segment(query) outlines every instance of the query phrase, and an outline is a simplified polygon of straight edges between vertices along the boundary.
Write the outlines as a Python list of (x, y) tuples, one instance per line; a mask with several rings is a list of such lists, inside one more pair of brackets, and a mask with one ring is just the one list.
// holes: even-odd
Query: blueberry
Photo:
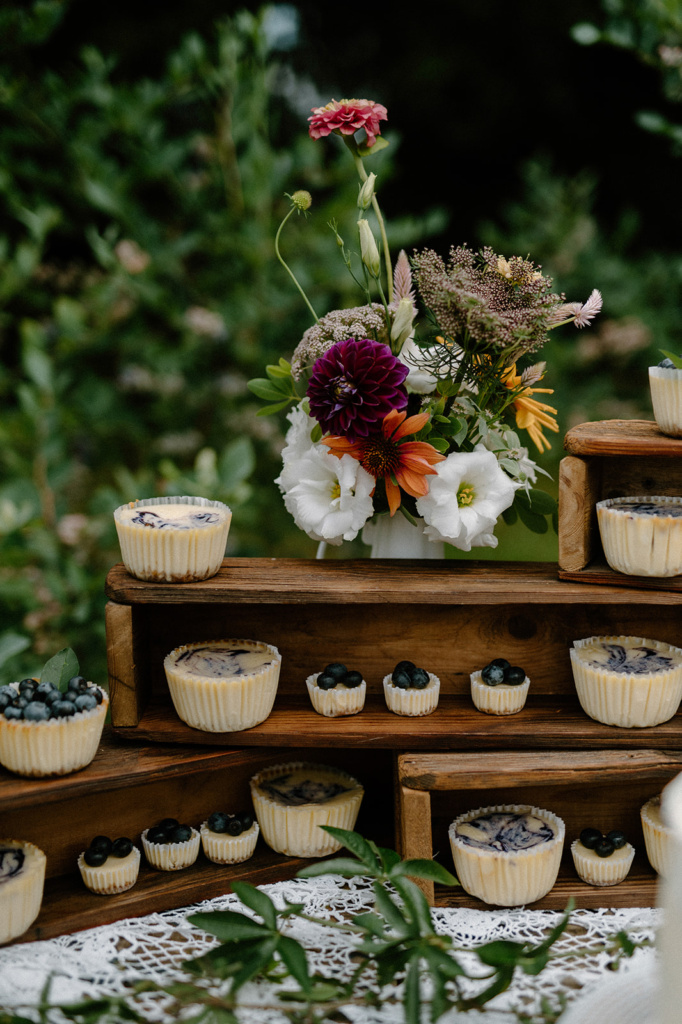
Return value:
[(157, 825), (148, 829), (146, 838), (149, 843), (156, 844), (165, 844), (167, 841), (167, 834), (166, 830)]
[(186, 824), (178, 824), (167, 831), (167, 842), (172, 843), (182, 843), (190, 839), (192, 835), (192, 830), (190, 826)]
[(341, 663), (329, 663), (323, 670), (323, 674), (333, 677), (335, 681), (339, 681), (343, 680), (347, 673), (347, 669), (345, 665)]
[(89, 844), (89, 849), (99, 852), (103, 852), (108, 855), (111, 851), (112, 847), (112, 842), (106, 835), (96, 835)]
[(406, 660), (402, 660), (396, 665), (394, 669), (394, 673), (398, 672), (407, 674), (409, 678), (416, 667), (416, 665), (412, 661)]
[(623, 831), (618, 829), (610, 830), (606, 835), (606, 839), (610, 840), (615, 849), (619, 849), (626, 845), (627, 841), (626, 837)]
[(343, 681), (344, 685), (349, 688), (357, 688), (363, 681), (361, 672), (356, 671), (349, 671)]
[(516, 666), (512, 666), (504, 672), (504, 683), (510, 685), (520, 685), (525, 681), (526, 675), (525, 671), (523, 668)]
[(23, 719), (23, 709), (14, 707), (13, 705), (10, 705), (4, 709), (4, 715), (7, 720), (18, 720)]
[(14, 699), (17, 694), (17, 690), (12, 686), (8, 685), (0, 686), (0, 698), (5, 698)]
[(112, 855), (118, 858), (123, 858), (128, 856), (132, 851), (133, 845), (130, 839), (126, 837), (119, 837), (113, 841), (111, 848)]
[(332, 689), (337, 685), (337, 681), (334, 677), (324, 672), (319, 674), (316, 683), (319, 688), (326, 691)]
[(89, 684), (85, 677), (79, 675), (69, 678), (67, 685), (67, 690), (78, 693), (83, 692), (87, 689)]
[(108, 860), (108, 854), (103, 851), (96, 850), (89, 848), (84, 853), (84, 860), (87, 865), (91, 867), (95, 867), (103, 865)]
[(215, 812), (210, 815), (207, 824), (209, 829), (214, 832), (220, 834), (226, 833), (228, 827), (229, 819), (228, 815), (221, 812)]
[(158, 823), (158, 827), (166, 830), (173, 827), (177, 826), (179, 823), (177, 819), (170, 817), (164, 819)]
[(20, 693), (23, 693), (25, 689), (30, 688), (34, 690), (37, 685), (37, 681), (33, 678), (27, 677), (20, 681), (18, 685)]
[(595, 849), (596, 845), (601, 841), (603, 837), (601, 831), (593, 827), (587, 827), (580, 832), (580, 841), (585, 848), (590, 849)]
[(56, 688), (49, 691), (45, 696), (45, 702), (50, 708), (58, 701), (62, 700), (62, 693)]
[(94, 697), (98, 705), (102, 703), (103, 696), (101, 690), (96, 686), (90, 686), (85, 692), (90, 695)]
[(97, 707), (97, 702), (94, 696), (93, 696), (88, 693), (79, 693), (75, 700), (75, 705), (78, 711), (82, 711), (91, 710)]
[(12, 702), (12, 707), (22, 709), (22, 710), (28, 705), (29, 701), (23, 696), (15, 696)]
[(406, 672), (402, 671), (394, 670), (392, 677), (392, 681), (395, 686), (401, 689), (406, 689), (410, 687), (411, 683), (411, 678)]
[(481, 670), (481, 675), (483, 682), (490, 686), (494, 686), (504, 682), (505, 674), (511, 667), (510, 663), (505, 659), (499, 658), (493, 660)]
[(24, 710), (24, 719), (27, 721), (44, 721), (50, 718), (50, 710), (47, 705), (35, 700), (29, 703)]
[(60, 693), (51, 682), (41, 682), (35, 689), (35, 698), (46, 702), (52, 693)]
[(413, 688), (421, 690), (426, 688), (429, 683), (429, 674), (424, 668), (415, 668), (411, 675), (411, 684)]
[(227, 830), (228, 834), (235, 837), (240, 835), (244, 830), (242, 821), (239, 817), (235, 816), (228, 823)]
[(249, 830), (252, 826), (254, 821), (253, 815), (249, 812), (239, 812), (238, 816), (242, 824), (243, 830), (245, 831)]
[(666, 357), (656, 365), (663, 368), (675, 368), (675, 365), (672, 360), (668, 357)]
[(62, 698), (54, 703), (52, 706), (55, 717), (64, 718), (73, 716), (77, 711), (75, 704), (69, 700)]
[(2, 712), (10, 705), (13, 698), (6, 694), (0, 692), (0, 712)]
[(605, 858), (611, 856), (615, 849), (613, 842), (606, 837), (602, 837), (594, 848), (594, 853), (601, 858)]
[(24, 700), (28, 703), (32, 702), (35, 698), (35, 686), (27, 686), (22, 690), (20, 690), (20, 699)]

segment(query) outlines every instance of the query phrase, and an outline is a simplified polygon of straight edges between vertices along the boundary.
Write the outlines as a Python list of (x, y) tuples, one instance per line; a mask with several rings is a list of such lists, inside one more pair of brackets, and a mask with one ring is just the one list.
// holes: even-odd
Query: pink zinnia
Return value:
[(324, 107), (312, 108), (313, 116), (307, 119), (311, 122), (308, 134), (314, 139), (325, 137), (334, 131), (343, 135), (353, 135), (357, 131), (364, 128), (367, 136), (366, 146), (371, 149), (380, 133), (379, 121), (387, 119), (387, 110), (382, 104), (366, 99), (344, 99), (340, 101), (333, 100)]

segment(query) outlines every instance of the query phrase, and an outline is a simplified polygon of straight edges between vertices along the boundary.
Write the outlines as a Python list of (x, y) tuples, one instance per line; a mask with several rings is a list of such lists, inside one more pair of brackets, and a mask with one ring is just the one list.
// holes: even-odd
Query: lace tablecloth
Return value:
[[(10, 946), (0, 950), (0, 1009), (14, 1009), (37, 1021), (39, 1015), (26, 1013), (25, 1006), (38, 1003), (46, 978), (52, 974), (51, 1002), (64, 1002), (129, 991), (131, 980), (145, 979), (165, 984), (183, 976), (179, 965), (218, 944), (214, 938), (187, 923), (187, 913), (198, 910), (244, 909), (234, 895), (227, 895), (186, 908), (127, 920), (45, 941)], [(636, 940), (653, 939), (662, 914), (656, 909), (574, 910), (569, 927), (554, 948), (567, 956), (552, 960), (538, 978), (517, 971), (511, 988), (489, 1004), (485, 1012), (451, 1013), (440, 1019), (446, 1024), (454, 1021), (473, 1024), (509, 1024), (520, 1018), (541, 1021), (542, 1000), (555, 1011), (565, 1005), (561, 1023), (574, 1024), (603, 1019), (603, 1015), (581, 1012), (582, 1006), (598, 1005), (601, 985), (629, 995), (619, 1016), (610, 1011), (607, 1018), (619, 1024), (656, 1024), (650, 1015), (656, 974), (656, 953), (648, 947), (637, 951), (631, 960), (622, 961), (613, 975), (614, 950), (608, 943), (622, 929)], [(561, 915), (550, 911), (449, 909), (437, 908), (433, 911), (436, 930), (452, 936), (457, 946), (470, 947), (495, 939), (539, 942)], [(337, 921), (371, 909), (374, 897), (368, 880), (325, 876), (312, 880), (291, 880), (263, 887), (278, 905), (305, 902), (307, 914)], [(286, 925), (292, 935), (305, 944), (317, 970), (335, 977), (351, 975), (353, 946), (345, 932), (293, 918)], [(239, 1013), (245, 1024), (281, 1024), (284, 1018), (273, 1007), (273, 990), (262, 983), (245, 986), (242, 999), (252, 1007)], [(399, 989), (385, 989), (382, 1009), (359, 1007), (344, 1010), (349, 1020), (363, 1024), (397, 1024), (403, 1020)], [(137, 1000), (136, 1007), (149, 1022), (168, 1022), (169, 997), (150, 992)]]

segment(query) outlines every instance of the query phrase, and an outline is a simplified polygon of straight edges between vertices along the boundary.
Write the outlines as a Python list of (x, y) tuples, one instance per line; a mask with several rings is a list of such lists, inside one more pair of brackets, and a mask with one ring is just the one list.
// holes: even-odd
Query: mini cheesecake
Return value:
[(596, 506), (599, 529), (606, 560), (612, 569), (625, 574), (661, 578), (676, 576), (682, 573), (682, 497), (654, 496), (650, 497), (626, 497), (609, 499), (598, 502)]
[(176, 648), (164, 659), (164, 668), (172, 700), (179, 718), (192, 727), (206, 732), (230, 732), (248, 729), (264, 721), (272, 710), (279, 680), (281, 657), (276, 647), (261, 642), (248, 640), (219, 640), (191, 644)]
[(658, 641), (637, 637), (619, 636), (593, 637), (575, 641), (569, 652), (577, 694), (583, 710), (593, 719), (604, 724), (625, 727), (651, 727), (669, 720), (676, 712), (682, 698), (682, 649)]
[(440, 683), (438, 676), (429, 672), (429, 680), (427, 686), (419, 689), (411, 687), (401, 688), (395, 685), (390, 674), (386, 675), (383, 680), (384, 695), (387, 707), (392, 712), (401, 716), (418, 717), (430, 714), (436, 710), (439, 701)]
[(255, 812), (265, 841), (274, 851), (290, 856), (307, 857), (322, 857), (341, 849), (341, 844), (319, 826), (331, 826), (351, 831), (354, 827), (365, 790), (354, 777), (339, 769), (301, 761), (266, 768), (251, 779), (251, 791)]
[(102, 895), (112, 895), (121, 893), (130, 889), (137, 881), (141, 859), (140, 850), (134, 846), (126, 856), (120, 857), (110, 854), (103, 864), (95, 866), (87, 865), (85, 858), (85, 851), (79, 855), (77, 863), (83, 882), (88, 889), (95, 893)]
[(113, 512), (124, 564), (131, 575), (142, 580), (175, 583), (183, 583), (207, 579), (218, 572), (223, 559), (231, 520), (231, 510), (223, 503), (198, 497), (175, 496), (134, 501), (121, 506)]
[(661, 815), (661, 795), (652, 798), (643, 805), (640, 811), (641, 822), (644, 836), (646, 853), (650, 864), (658, 874), (664, 877), (670, 873), (671, 860), (673, 849), (673, 845), (671, 829), (664, 821)]
[(235, 864), (247, 861), (255, 851), (260, 829), (257, 821), (253, 821), (250, 827), (237, 836), (211, 830), (208, 819), (200, 825), (200, 833), (203, 852), (210, 861), (217, 864)]
[(315, 673), (306, 678), (306, 687), (313, 707), (316, 712), (326, 717), (342, 717), (357, 714), (364, 708), (367, 686), (365, 679), (358, 685), (353, 687), (346, 687), (341, 680), (335, 686), (329, 689), (323, 689), (316, 685), (321, 673)]
[(449, 827), (449, 837), (457, 877), (464, 890), (488, 904), (500, 906), (519, 906), (537, 901), (548, 893), (556, 881), (561, 859), (565, 832), (564, 822), (551, 812), (526, 805), (500, 805), (470, 811), (460, 815)]
[(0, 944), (6, 943), (21, 936), (39, 915), (42, 901), (46, 864), (46, 857), (42, 850), (30, 843), (12, 840), (0, 840)]
[(503, 716), (515, 714), (522, 710), (525, 704), (530, 685), (530, 679), (526, 675), (522, 683), (516, 684), (501, 683), (491, 686), (483, 681), (481, 670), (470, 673), (471, 694), (473, 703), (478, 710), (485, 713)]
[(672, 437), (682, 437), (682, 369), (678, 369), (673, 366), (658, 366), (649, 367), (649, 383), (655, 420), (662, 433)]
[(571, 852), (576, 871), (582, 881), (594, 886), (609, 886), (617, 884), (624, 880), (628, 873), (633, 862), (635, 851), (633, 846), (627, 843), (620, 848), (614, 850), (608, 857), (600, 857), (595, 850), (585, 847), (578, 838), (571, 845)]
[(201, 838), (198, 830), (191, 828), (190, 838), (181, 842), (151, 842), (148, 837), (151, 829), (145, 829), (140, 836), (146, 859), (152, 867), (166, 871), (177, 871), (191, 866), (197, 859), (201, 844)]

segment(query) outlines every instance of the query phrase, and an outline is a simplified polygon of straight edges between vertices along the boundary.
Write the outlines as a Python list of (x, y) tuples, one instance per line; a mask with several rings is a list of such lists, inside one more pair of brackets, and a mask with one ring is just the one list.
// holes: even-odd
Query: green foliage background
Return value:
[[(57, 31), (70, 0), (36, 0), (2, 6), (0, 19), (0, 682), (34, 673), (45, 659), (65, 645), (76, 649), (84, 672), (99, 682), (105, 677), (103, 579), (119, 556), (111, 512), (121, 502), (155, 494), (196, 493), (226, 501), (234, 512), (228, 555), (314, 555), (315, 545), (294, 528), (275, 487), (284, 422), (256, 416), (258, 405), (245, 383), (291, 351), (309, 323), (307, 313), (273, 256), (272, 239), (288, 205), (284, 193), (306, 187), (315, 197), (311, 216), (290, 222), (284, 242), (287, 258), (319, 310), (357, 303), (326, 223), (334, 217), (348, 238), (354, 228), (356, 185), (344, 150), (307, 139), (304, 114), (292, 107), (292, 72), (272, 30), (272, 9), (235, 13), (206, 34), (188, 34), (167, 56), (164, 71), (147, 76), (117, 76), (115, 61), (90, 45), (57, 72), (43, 57), (45, 45)], [(600, 180), (594, 171), (561, 178), (549, 158), (538, 156), (524, 165), (525, 192), (481, 224), (477, 240), (506, 253), (530, 254), (571, 298), (584, 300), (594, 286), (604, 293), (605, 314), (593, 332), (562, 332), (543, 352), (562, 430), (585, 419), (651, 417), (645, 370), (661, 348), (681, 350), (682, 254), (642, 250), (637, 196), (613, 225), (601, 225), (593, 210)], [(604, 25), (581, 25), (575, 34), (580, 44), (624, 47), (661, 71), (663, 112), (640, 112), (642, 128), (661, 134), (667, 160), (681, 141), (669, 108), (680, 99), (680, 66), (665, 65), (659, 47), (682, 45), (678, 4), (609, 2)], [(392, 250), (437, 238), (447, 227), (452, 243), (464, 241), (422, 188), (405, 202), (405, 215), (390, 224)], [(519, 527), (501, 533), (497, 551), (472, 552), (472, 557), (555, 558), (557, 539), (547, 534), (544, 547)], [(375, 158), (381, 182), (390, 182), (401, 144), (394, 135), (390, 149)], [(556, 477), (561, 447), (556, 440), (551, 458), (542, 462)]]

